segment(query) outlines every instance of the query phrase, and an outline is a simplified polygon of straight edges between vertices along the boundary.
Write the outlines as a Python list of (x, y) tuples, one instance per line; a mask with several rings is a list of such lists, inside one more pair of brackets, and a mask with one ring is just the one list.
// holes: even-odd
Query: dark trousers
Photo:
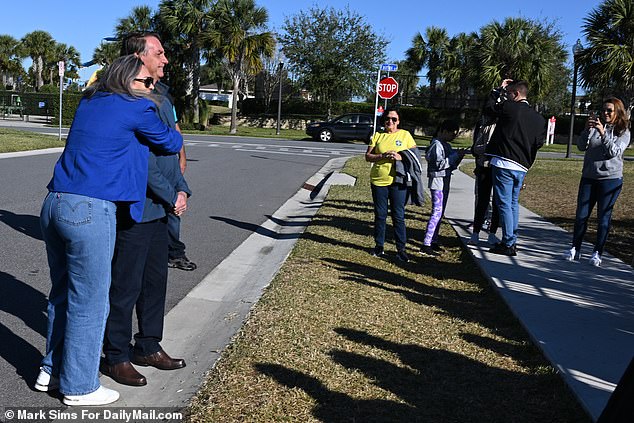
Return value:
[(168, 249), (169, 259), (176, 259), (181, 258), (185, 256), (185, 249), (186, 247), (184, 243), (180, 241), (180, 227), (181, 221), (180, 217), (174, 214), (170, 213), (167, 217), (167, 221), (168, 239), (169, 245)]
[[(476, 233), (481, 231), (485, 221), (491, 198), (493, 183), (491, 167), (477, 166), (474, 171), (475, 177), (475, 206), (473, 228), (473, 232)], [(497, 207), (495, 205), (495, 198), (491, 209), (491, 220), (488, 232), (495, 233), (499, 226), (499, 216)]]
[(375, 217), (374, 236), (376, 246), (383, 247), (385, 239), (386, 222), (388, 211), (388, 203), (391, 213), (392, 221), (394, 228), (394, 234), (397, 251), (401, 251), (405, 249), (406, 241), (405, 208), (407, 189), (405, 185), (394, 184), (387, 186), (379, 186), (371, 185)]
[(622, 188), (622, 178), (599, 180), (585, 178), (581, 178), (578, 194), (573, 240), (573, 246), (579, 252), (587, 227), (587, 222), (596, 203), (597, 206), (597, 238), (594, 249), (600, 254), (603, 254), (604, 247), (608, 236), (613, 208), (620, 193)]
[[(112, 281), (110, 291), (110, 312), (106, 325), (103, 350), (108, 364), (114, 364), (129, 360), (133, 349), (134, 353), (144, 356), (152, 354), (161, 349), (159, 343), (162, 339), (168, 269), (167, 264), (167, 218), (144, 223), (135, 223), (128, 219), (120, 219), (117, 223), (117, 234), (112, 265)], [(135, 343), (133, 348), (131, 344), (132, 332), (132, 314), (135, 307), (138, 321), (138, 333), (134, 334)]]

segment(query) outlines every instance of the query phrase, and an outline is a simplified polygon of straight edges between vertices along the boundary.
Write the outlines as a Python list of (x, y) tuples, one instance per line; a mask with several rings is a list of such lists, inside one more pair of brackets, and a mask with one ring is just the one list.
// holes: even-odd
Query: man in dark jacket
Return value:
[[(159, 345), (162, 340), (168, 270), (168, 218), (170, 214), (179, 216), (187, 210), (187, 200), (191, 192), (182, 174), (177, 154), (167, 155), (151, 152), (148, 161), (148, 177), (146, 199), (141, 223), (134, 223), (126, 213), (117, 212), (117, 234), (112, 265), (112, 278), (110, 292), (110, 312), (107, 320), (103, 347), (104, 357), (99, 370), (119, 383), (132, 386), (142, 386), (147, 384), (146, 378), (133, 367), (132, 363), (141, 366), (150, 366), (163, 370), (172, 370), (185, 367), (185, 360), (171, 357)], [(155, 88), (163, 88), (159, 81), (163, 74), (163, 67), (168, 63), (160, 40), (156, 34), (132, 34), (123, 41), (122, 54), (137, 53), (153, 78)], [(158, 115), (169, 127), (176, 127), (173, 105), (164, 90), (156, 92), (158, 101)], [(136, 309), (138, 329), (132, 346), (132, 312)]]
[(503, 235), (501, 242), (491, 248), (489, 252), (510, 256), (515, 256), (519, 215), (519, 195), (526, 173), (535, 161), (537, 150), (543, 145), (546, 133), (545, 119), (530, 106), (527, 100), (528, 84), (524, 81), (513, 81), (507, 78), (498, 89), (494, 90), (489, 97), (486, 107), (487, 112), (497, 117), (497, 124), (485, 153), (491, 158), (490, 164), (492, 168), (494, 195), (495, 193)]

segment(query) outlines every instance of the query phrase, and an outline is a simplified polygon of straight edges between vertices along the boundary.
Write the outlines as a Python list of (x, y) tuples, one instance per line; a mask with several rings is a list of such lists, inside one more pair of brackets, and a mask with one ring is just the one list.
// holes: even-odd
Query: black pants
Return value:
[[(133, 348), (134, 352), (143, 356), (153, 354), (161, 349), (159, 343), (162, 339), (168, 269), (167, 264), (168, 247), (167, 224), (166, 218), (144, 223), (135, 223), (128, 219), (118, 217), (115, 250), (112, 265), (112, 281), (110, 291), (110, 312), (106, 325), (103, 350), (108, 364), (115, 364), (129, 360)], [(138, 332), (134, 336), (135, 341), (134, 348), (131, 344), (132, 332), (132, 314), (135, 307), (138, 321)]]
[[(473, 227), (473, 232), (476, 233), (481, 231), (484, 224), (491, 197), (493, 182), (491, 167), (476, 166), (474, 171), (475, 175), (475, 207)], [(491, 233), (495, 233), (499, 226), (499, 215), (494, 198), (491, 213), (491, 221), (489, 230)]]
[(167, 218), (168, 220), (167, 224), (168, 228), (169, 250), (168, 248), (169, 259), (176, 259), (180, 258), (185, 257), (185, 249), (186, 247), (184, 243), (180, 241), (180, 224), (181, 222), (180, 217), (170, 213)]

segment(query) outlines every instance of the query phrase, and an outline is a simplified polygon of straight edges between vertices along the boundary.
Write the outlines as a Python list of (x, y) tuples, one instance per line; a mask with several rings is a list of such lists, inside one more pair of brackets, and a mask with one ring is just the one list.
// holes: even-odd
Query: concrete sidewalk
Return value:
[[(520, 213), (518, 252), (516, 258), (491, 254), (485, 238), (478, 246), (467, 246), (484, 275), (488, 278), (546, 356), (556, 368), (595, 421), (599, 416), (634, 353), (634, 275), (632, 267), (606, 253), (601, 268), (592, 267), (588, 262), (593, 246), (585, 243), (582, 248), (583, 259), (580, 263), (564, 261), (563, 253), (570, 245), (572, 235), (522, 207)], [(466, 245), (471, 233), (470, 227), (473, 217), (474, 179), (457, 170), (453, 176), (450, 196), (445, 216)]]

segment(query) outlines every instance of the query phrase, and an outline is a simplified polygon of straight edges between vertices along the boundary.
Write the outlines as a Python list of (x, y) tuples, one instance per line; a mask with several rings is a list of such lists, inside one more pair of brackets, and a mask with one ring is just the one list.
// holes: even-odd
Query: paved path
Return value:
[[(478, 266), (495, 287), (555, 368), (559, 370), (566, 382), (592, 417), (597, 419), (634, 353), (634, 275), (632, 267), (605, 253), (601, 269), (593, 267), (587, 263), (593, 245), (583, 244), (582, 251), (584, 257), (579, 264), (562, 260), (564, 250), (568, 248), (572, 238), (569, 233), (522, 207), (520, 213), (520, 225), (517, 257), (509, 257), (491, 254), (485, 240), (478, 246), (468, 246)], [(461, 172), (454, 172), (446, 216), (466, 245), (471, 233), (468, 228), (473, 218), (474, 180)]]

